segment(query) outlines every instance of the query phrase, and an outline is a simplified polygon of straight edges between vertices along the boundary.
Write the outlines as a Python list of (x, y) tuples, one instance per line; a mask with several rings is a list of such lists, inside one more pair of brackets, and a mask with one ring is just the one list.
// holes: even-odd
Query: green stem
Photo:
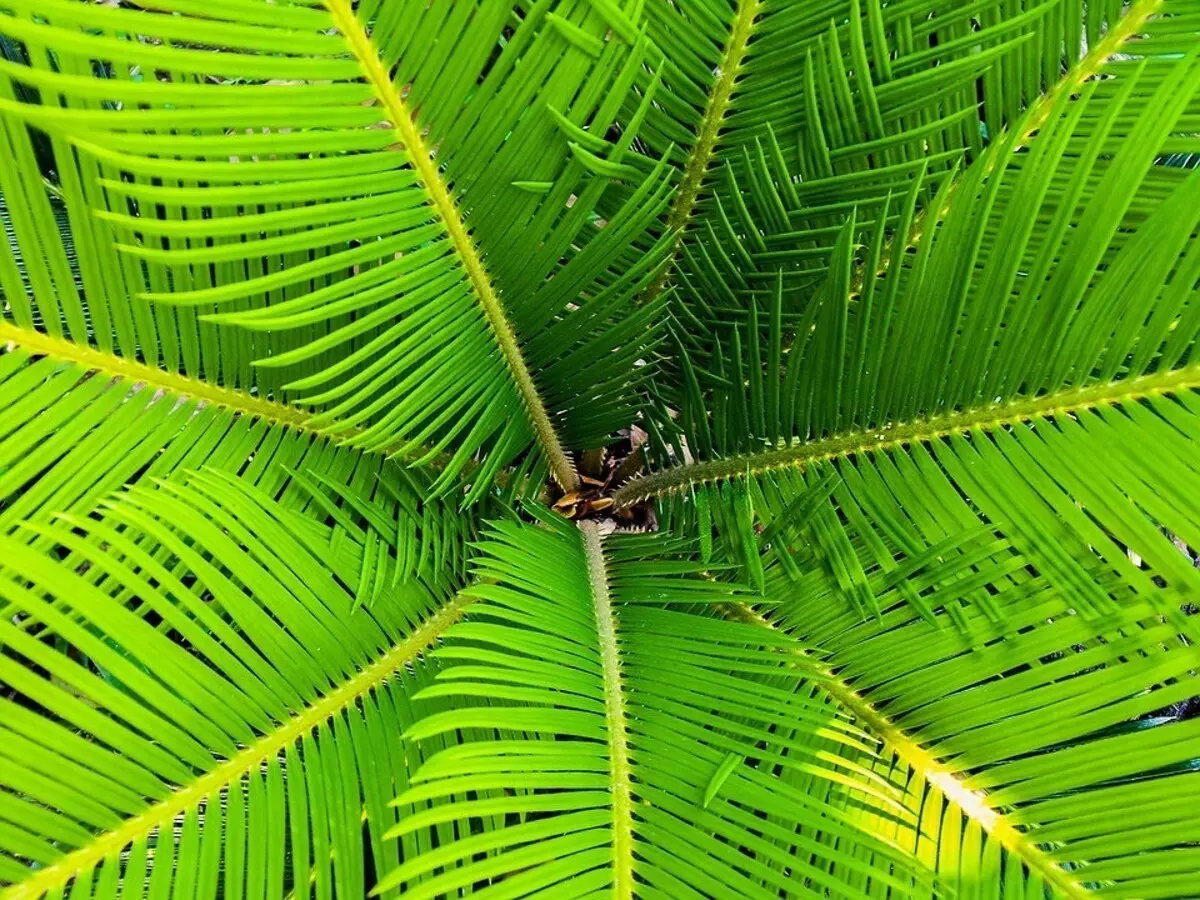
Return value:
[(624, 695), (621, 679), (619, 650), (615, 620), (610, 597), (600, 529), (594, 521), (583, 521), (578, 523), (583, 535), (598, 634), (604, 685), (613, 814), (613, 897), (628, 900), (633, 897), (633, 844), (631, 783)]
[[(1023, 833), (1007, 821), (988, 801), (986, 795), (968, 788), (960, 779), (832, 671), (823, 666), (821, 675), (813, 679), (813, 684), (878, 738), (901, 760), (928, 784), (935, 787), (968, 818), (974, 821), (1033, 872), (1037, 873), (1063, 896), (1077, 900), (1085, 900), (1092, 895)], [(744, 604), (732, 604), (722, 610), (729, 618), (776, 631), (776, 626), (752, 608)], [(798, 643), (794, 654), (802, 658), (807, 668), (817, 664)]]
[[(270, 400), (235, 389), (212, 384), (195, 378), (165, 370), (68, 340), (58, 338), (0, 320), (0, 344), (11, 344), (35, 356), (47, 357), (77, 366), (109, 379), (120, 379), (156, 392), (160, 391), (207, 406), (223, 409), (235, 415), (248, 416), (302, 433), (334, 441), (344, 441), (359, 434), (357, 429), (340, 433), (335, 440), (312, 422), (313, 414), (299, 407)], [(449, 454), (440, 454), (429, 463), (432, 468), (445, 467)], [(396, 453), (395, 446), (372, 451), (385, 455)], [(426, 451), (422, 447), (410, 453), (413, 458), (425, 455)]]
[(63, 856), (60, 860), (34, 872), (31, 877), (0, 892), (0, 900), (34, 900), (68, 884), (72, 879), (156, 830), (169, 827), (179, 815), (230, 786), (278, 755), (287, 747), (356, 702), (365, 694), (376, 689), (396, 672), (413, 661), (436, 641), (448, 628), (462, 617), (473, 598), (460, 594), (427, 619), (408, 637), (366, 668), (223, 763), (173, 792), (165, 799), (123, 822), (119, 827), (96, 836), (91, 842)]
[(275, 402), (237, 390), (215, 385), (183, 375), (167, 371), (80, 344), (21, 327), (9, 322), (0, 322), (0, 342), (17, 346), (34, 355), (45, 356), (75, 365), (114, 379), (119, 378), (210, 405), (316, 435), (322, 432), (308, 424), (312, 414), (301, 408)]
[(886, 452), (909, 444), (929, 442), (955, 434), (962, 434), (976, 430), (991, 431), (1037, 419), (1045, 419), (1103, 406), (1113, 406), (1200, 387), (1200, 364), (1081, 388), (1072, 388), (1033, 398), (1024, 398), (931, 416), (866, 431), (856, 431), (754, 453), (672, 467), (629, 482), (612, 495), (617, 508), (627, 507), (651, 498), (662, 497), (695, 484), (758, 475), (774, 469), (787, 468), (802, 469), (814, 463), (866, 453)]
[(675, 234), (673, 248), (645, 295), (645, 300), (652, 300), (660, 295), (666, 286), (683, 233), (690, 221), (702, 185), (712, 159), (723, 122), (731, 101), (738, 73), (745, 57), (756, 18), (761, 8), (761, 0), (739, 0), (732, 27), (717, 70), (718, 75), (712, 87), (693, 147), (686, 162), (681, 182), (668, 216), (667, 229)]

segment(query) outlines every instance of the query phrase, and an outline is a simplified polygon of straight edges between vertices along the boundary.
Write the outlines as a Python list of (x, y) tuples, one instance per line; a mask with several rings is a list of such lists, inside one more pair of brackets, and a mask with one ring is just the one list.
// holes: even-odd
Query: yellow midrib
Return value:
[(1038, 418), (1050, 418), (1105, 406), (1117, 405), (1186, 390), (1200, 389), (1200, 363), (1192, 366), (1025, 399), (957, 411), (864, 431), (851, 432), (781, 448), (673, 467), (633, 480), (612, 494), (616, 507), (626, 507), (653, 497), (660, 497), (698, 483), (758, 475), (778, 468), (803, 468), (814, 463), (895, 449), (908, 444), (923, 443), (976, 430), (992, 431)]
[(708, 98), (693, 147), (686, 162), (680, 184), (667, 218), (667, 232), (674, 232), (674, 246), (651, 285), (647, 288), (644, 299), (648, 301), (657, 298), (665, 288), (685, 229), (690, 219), (714, 153), (717, 140), (731, 101), (738, 71), (743, 63), (756, 19), (761, 7), (761, 0), (739, 0), (730, 32), (717, 69), (718, 74)]
[(7, 322), (0, 322), (0, 343), (11, 343), (33, 354), (46, 356), (77, 365), (112, 378), (120, 378), (238, 413), (262, 419), (272, 423), (317, 435), (322, 433), (310, 424), (311, 414), (300, 408), (264, 399), (238, 390), (215, 385), (177, 373), (170, 372), (81, 344), (48, 335)]
[[(252, 417), (269, 423), (336, 443), (350, 439), (360, 433), (360, 428), (340, 432), (335, 438), (310, 422), (314, 415), (301, 408), (255, 396), (244, 391), (212, 384), (192, 377), (168, 371), (88, 346), (18, 326), (10, 322), (0, 321), (0, 345), (11, 344), (35, 355), (48, 357), (83, 368), (110, 379), (120, 379), (186, 400), (219, 408), (234, 414)], [(391, 455), (399, 450), (396, 446), (374, 450), (361, 450), (365, 454)], [(435, 468), (444, 465), (448, 457), (444, 452), (431, 460), (428, 466)], [(418, 449), (407, 455), (419, 458), (426, 450)]]
[(515, 334), (476, 247), (415, 121), (381, 61), (376, 47), (355, 14), (349, 0), (323, 0), (335, 26), (345, 40), (374, 93), (446, 230), (483, 310), (504, 358), (511, 372), (539, 443), (546, 455), (552, 475), (563, 489), (569, 491), (577, 489), (580, 483), (573, 463), (563, 448), (522, 354)]
[[(822, 676), (812, 682), (877, 737), (900, 759), (929, 784), (934, 786), (968, 818), (978, 823), (981, 828), (1064, 896), (1076, 900), (1085, 900), (1092, 894), (990, 805), (985, 795), (970, 789), (931, 754), (918, 744), (839, 677), (822, 666)], [(722, 608), (730, 617), (774, 631), (778, 630), (775, 625), (749, 606), (739, 603)], [(798, 644), (794, 652), (809, 666), (815, 664)]]
[(619, 649), (616, 636), (616, 626), (610, 598), (600, 530), (594, 521), (582, 521), (579, 525), (583, 535), (600, 649), (604, 686), (613, 815), (613, 897), (622, 900), (633, 897), (633, 844), (631, 783), (624, 695), (621, 680)]
[(1021, 131), (1014, 149), (1024, 146), (1034, 132), (1044, 124), (1058, 98), (1065, 93), (1074, 93), (1086, 81), (1099, 73), (1104, 64), (1132, 37), (1137, 33), (1150, 17), (1161, 8), (1164, 0), (1136, 0), (1119, 20), (1112, 25), (1104, 37), (1046, 94), (1034, 105), (1021, 122)]
[[(1014, 153), (1026, 146), (1033, 135), (1046, 121), (1054, 106), (1064, 93), (1074, 93), (1089, 79), (1097, 75), (1103, 66), (1145, 23), (1161, 6), (1164, 0), (1137, 0), (1094, 47), (1022, 116), (1019, 123), (1020, 133), (1009, 143), (1009, 151)], [(923, 233), (929, 209), (919, 211), (913, 221), (903, 246), (906, 250), (917, 245)], [(896, 256), (894, 240), (889, 242), (881, 254), (876, 276), (884, 274)], [(860, 294), (865, 280), (865, 270), (860, 266), (851, 281), (850, 296)], [(944, 204), (938, 212), (936, 221), (941, 221), (948, 213), (958, 186), (956, 182), (948, 191)], [(986, 174), (991, 172), (998, 163), (997, 156), (993, 155), (988, 158)], [(1004, 137), (1000, 135), (993, 146), (1004, 146)]]
[(37, 900), (53, 889), (66, 885), (73, 878), (120, 851), (134, 841), (170, 824), (179, 815), (260, 767), (304, 735), (378, 686), (436, 641), (448, 627), (461, 618), (473, 598), (459, 594), (402, 641), (375, 662), (304, 710), (218, 766), (136, 816), (129, 818), (118, 828), (97, 836), (92, 842), (65, 855), (57, 862), (38, 870), (27, 879), (0, 892), (0, 900)]

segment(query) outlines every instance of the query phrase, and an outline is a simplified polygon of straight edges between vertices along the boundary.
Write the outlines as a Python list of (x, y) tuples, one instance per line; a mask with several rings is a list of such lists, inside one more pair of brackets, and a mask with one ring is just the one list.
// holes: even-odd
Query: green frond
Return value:
[[(199, 467), (227, 472), (293, 509), (319, 508), (320, 515), (338, 515), (338, 503), (316, 502), (328, 490), (355, 503), (342, 530), (362, 536), (362, 512), (393, 545), (421, 544), (407, 558), (431, 585), (462, 574), (465, 557), (462, 544), (472, 536), (471, 521), (449, 506), (424, 500), (430, 493), (429, 480), (378, 457), (364, 458), (320, 436), (301, 411), (239, 391), (172, 374), (70, 342), (0, 323), (0, 337), (16, 347), (0, 356), (0, 530), (20, 539), (22, 523), (48, 523), (61, 513), (88, 514), (104, 496), (126, 484), (143, 480), (179, 479)], [(511, 497), (525, 481), (516, 476), (504, 492)], [(322, 485), (321, 492), (304, 483), (312, 477)]]
[[(987, 524), (1088, 616), (1110, 610), (1129, 594), (1155, 598), (1168, 610), (1197, 588), (1195, 572), (1162, 532), (1193, 546), (1195, 524), (1187, 505), (1169, 500), (1194, 473), (1196, 370), (1188, 361), (1198, 332), (1193, 310), (1200, 183), (1195, 172), (1156, 164), (1176, 135), (1186, 134), (1200, 86), (1200, 65), (1194, 52), (1181, 57), (1151, 34), (1138, 45), (1148, 56), (1116, 63), (1106, 80), (1087, 83), (1076, 98), (1061, 94), (1026, 152), (1012, 152), (1019, 130), (965, 172), (943, 219), (911, 254), (897, 248), (894, 264), (850, 300), (847, 288), (855, 263), (853, 215), (841, 229), (828, 281), (793, 332), (784, 328), (782, 277), (778, 277), (764, 328), (756, 310), (703, 358), (685, 352), (680, 424), (696, 462), (662, 468), (617, 490), (617, 505), (673, 494), (671, 515), (684, 525), (700, 521), (700, 492), (708, 506), (722, 502), (720, 491), (703, 485), (748, 477), (759, 482), (756, 512), (768, 524), (813, 484), (832, 477), (843, 485), (834, 492), (830, 539), (818, 554), (862, 613), (879, 611), (867, 588), (870, 578), (938, 545), (955, 530), (933, 526), (935, 497), (953, 498), (961, 528)], [(1153, 466), (1138, 454), (1146, 440), (1161, 448)], [(915, 211), (911, 193), (901, 213), (901, 234)], [(881, 241), (878, 229), (865, 254), (876, 258)], [(1154, 574), (1130, 564), (1133, 552)], [(679, 454), (663, 444), (660, 460)]]
[[(256, 395), (155, 368), (114, 354), (101, 352), (87, 346), (47, 335), (32, 328), (23, 328), (0, 321), (0, 339), (7, 345), (48, 360), (47, 365), (75, 366), (79, 373), (87, 372), (101, 379), (121, 379), (131, 384), (143, 385), (153, 392), (161, 392), (263, 421), (268, 424), (283, 426), (317, 435), (319, 431), (310, 425), (311, 414), (300, 408), (271, 401)], [(11, 360), (18, 363), (22, 358), (19, 354)]]
[[(97, 514), (26, 525), (49, 543), (44, 550), (5, 536), (1, 592), (8, 609), (0, 628), (6, 691), (1, 775), (7, 825), (0, 835), (5, 900), (93, 891), (102, 897), (146, 883), (151, 896), (222, 890), (225, 897), (315, 883), (318, 895), (359, 896), (365, 891), (360, 809), (366, 817), (377, 868), (399, 860), (397, 846), (380, 840), (396, 819), (385, 804), (407, 783), (408, 759), (387, 751), (392, 736), (412, 721), (407, 695), (430, 676), (421, 656), (471, 602), (463, 595), (445, 603), (413, 580), (395, 580), (395, 547), (372, 556), (368, 542), (288, 508), (230, 475), (203, 470), (184, 481), (135, 488), (106, 500)], [(381, 583), (384, 595), (360, 609), (364, 583)]]
[[(953, 628), (934, 629), (903, 605), (889, 610), (879, 622), (867, 623), (782, 579), (770, 593), (780, 601), (770, 615), (799, 640), (793, 652), (819, 646), (821, 663), (837, 676), (817, 683), (860, 727), (885, 741), (881, 752), (868, 765), (905, 793), (905, 804), (918, 816), (917, 841), (907, 844), (916, 856), (947, 879), (948, 887), (970, 895), (1001, 882), (1015, 896), (1185, 897), (1192, 883), (1195, 774), (1198, 743), (1196, 722), (1175, 720), (1171, 707), (1197, 695), (1195, 644), (1152, 603), (1134, 599), (1101, 618), (1083, 617), (1042, 578), (1004, 593), (1008, 620), (1000, 626), (973, 609), (964, 609), (970, 637)], [(891, 834), (889, 823), (878, 822), (875, 828)]]
[[(908, 181), (923, 171), (923, 203), (961, 157), (975, 158), (1028, 109), (1063, 91), (1069, 93), (1125, 42), (1161, 4), (1150, 0), (1130, 6), (1051, 0), (1025, 2), (945, 3), (818, 2), (690, 0), (646, 6), (646, 34), (663, 60), (653, 71), (657, 102), (638, 126), (639, 140), (656, 156), (666, 153), (678, 170), (678, 186), (666, 224), (669, 232), (688, 234), (677, 241), (674, 266), (663, 268), (648, 294), (655, 297), (672, 281), (683, 295), (677, 314), (690, 320), (743, 313), (754, 297), (769, 291), (768, 280), (783, 261), (795, 307), (820, 282), (833, 233), (853, 203), (866, 219), (880, 214), (888, 191), (906, 192)], [(635, 24), (610, 14), (610, 23), (619, 34), (631, 34)], [(637, 83), (641, 94), (649, 93), (648, 73)]]
[[(667, 202), (667, 183), (652, 169), (599, 229), (590, 217), (607, 185), (566, 152), (544, 153), (547, 134), (557, 131), (550, 110), (574, 123), (614, 118), (620, 98), (603, 90), (636, 48), (610, 41), (597, 59), (572, 47), (542, 11), (523, 20), (495, 60), (489, 52), (509, 28), (509, 3), (486, 2), (473, 17), (460, 45), (418, 58), (403, 53), (406, 39), (437, 25), (450, 3), (410, 10), (401, 2), (353, 8), (342, 0), (273, 22), (250, 4), (209, 20), (185, 3), (171, 15), (54, 0), (48, 5), (17, 3), (0, 22), (0, 31), (25, 48), (26, 63), (0, 62), (5, 82), (44, 102), (0, 101), (13, 143), (25, 145), (28, 125), (50, 135), (76, 242), (87, 238), (109, 271), (82, 272), (88, 302), (51, 281), (32, 298), (14, 294), (13, 319), (28, 328), (36, 312), (77, 341), (144, 355), (148, 363), (287, 396), (317, 410), (311, 422), (349, 445), (371, 450), (451, 452), (438, 490), (449, 490), (473, 456), (493, 456), (475, 476), (478, 498), (496, 473), (536, 444), (557, 481), (568, 489), (579, 484), (564, 448), (595, 446), (632, 417), (630, 363), (652, 347), (657, 306), (632, 307), (663, 251), (628, 258), (628, 234), (645, 232)], [(596, 369), (583, 397), (565, 359), (592, 356)], [(598, 37), (604, 32), (597, 15), (580, 9), (570, 25)], [(33, 226), (16, 234), (23, 247), (50, 236)], [(521, 191), (513, 181), (552, 182), (545, 194)], [(150, 80), (135, 78), (144, 66), (165, 74)], [(278, 370), (264, 381), (254, 371)]]
[[(747, 309), (768, 296), (777, 273), (784, 273), (786, 316), (796, 317), (827, 273), (830, 253), (848, 212), (856, 210), (859, 240), (894, 229), (904, 248), (918, 241), (927, 215), (939, 216), (955, 188), (953, 184), (938, 209), (929, 210), (939, 183), (954, 174), (957, 161), (975, 159), (987, 147), (1009, 136), (1019, 148), (1042, 123), (1058, 98), (1073, 93), (1117, 53), (1137, 48), (1145, 22), (1164, 7), (1161, 0), (1143, 0), (1124, 10), (1107, 10), (1100, 4), (1035, 3), (1024, 9), (998, 6), (977, 15), (975, 28), (960, 15), (933, 15), (917, 23), (895, 22), (889, 7), (862, 10), (851, 3), (844, 60), (821, 53), (804, 65), (804, 124), (794, 141), (785, 116), (771, 115), (752, 136), (732, 144), (733, 153), (715, 183), (711, 210), (692, 243), (684, 247), (679, 315), (690, 323), (743, 321)], [(851, 294), (861, 292), (865, 270), (887, 265), (891, 252), (876, 260), (864, 260), (851, 279)], [(911, 223), (900, 224), (899, 200), (913, 192), (919, 206)], [(1080, 31), (1086, 14), (1090, 38), (1088, 53), (1079, 56)], [(930, 29), (930, 47), (915, 46), (912, 36)], [(1099, 40), (1099, 24), (1107, 15), (1113, 19)], [(856, 78), (854, 91), (842, 69)], [(986, 102), (977, 104), (976, 87)], [(977, 76), (978, 85), (963, 90)]]
[(1198, 0), (543, 0), (0, 0), (0, 447), (0, 900), (356, 900), (360, 898), (912, 898), (1177, 900), (1196, 894), (1200, 552), (1200, 8)]
[[(1028, 832), (995, 810), (983, 791), (971, 789), (953, 769), (941, 763), (829, 667), (824, 670), (813, 688), (883, 743), (882, 752), (865, 765), (885, 773), (918, 818), (913, 854), (945, 875), (949, 884), (967, 895), (1001, 878), (1014, 888), (1013, 896), (1041, 895), (1048, 886), (1057, 895), (1082, 898), (1090, 895), (1075, 875), (1059, 865)], [(775, 631), (776, 625), (745, 605), (727, 607), (728, 617)], [(812, 648), (799, 643), (787, 651), (811, 665)], [(895, 831), (893, 824), (878, 816), (872, 826), (886, 833)]]
[[(466, 837), (399, 867), (381, 886), (403, 887), (406, 898), (451, 895), (472, 885), (490, 884), (489, 894), (581, 896), (601, 891), (617, 896), (860, 896), (860, 883), (915, 896), (932, 890), (928, 878), (896, 852), (899, 842), (882, 842), (850, 824), (867, 808), (906, 826), (892, 789), (860, 763), (845, 766), (813, 751), (814, 741), (829, 740), (871, 754), (859, 731), (805, 694), (811, 669), (778, 653), (789, 641), (756, 627), (719, 621), (705, 612), (736, 597), (737, 590), (701, 577), (703, 565), (675, 555), (663, 537), (603, 536), (595, 524), (548, 520), (545, 527), (500, 523), (480, 549), (479, 585), (466, 592), (478, 599), (465, 621), (451, 629), (436, 657), (447, 664), (436, 685), (416, 698), (485, 697), (490, 703), (466, 714), (431, 712), (409, 730), (408, 740), (424, 739), (470, 726), (497, 738), (465, 742), (430, 758), (398, 803), (486, 791), (489, 798), (440, 806), (400, 822), (393, 834), (455, 820)], [(830, 797), (819, 801), (791, 780), (796, 777), (828, 782)], [(506, 826), (478, 834), (467, 824), (476, 816), (505, 816)]]

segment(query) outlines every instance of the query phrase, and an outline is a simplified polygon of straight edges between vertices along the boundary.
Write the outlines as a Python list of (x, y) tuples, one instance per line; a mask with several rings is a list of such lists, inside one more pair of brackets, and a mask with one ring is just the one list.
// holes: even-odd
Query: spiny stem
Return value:
[(218, 386), (180, 374), (167, 371), (80, 344), (5, 322), (0, 322), (0, 343), (10, 343), (30, 353), (74, 364), (111, 378), (118, 378), (145, 385), (154, 390), (159, 390), (276, 424), (319, 435), (320, 430), (308, 424), (312, 414), (300, 408), (272, 401), (234, 389)]
[(573, 463), (563, 448), (521, 352), (517, 338), (449, 189), (443, 179), (419, 128), (379, 57), (378, 51), (356, 16), (349, 0), (323, 0), (336, 27), (346, 41), (393, 128), (446, 231), (488, 320), (500, 350), (511, 372), (538, 441), (546, 455), (553, 478), (565, 491), (576, 490), (580, 482)]
[(473, 598), (460, 594), (427, 619), (410, 635), (369, 666), (223, 763), (172, 793), (140, 814), (124, 821), (118, 828), (96, 836), (90, 843), (67, 854), (58, 861), (34, 872), (31, 877), (0, 892), (0, 900), (36, 900), (117, 853), (137, 839), (145, 837), (156, 830), (170, 827), (176, 817), (256, 770), (315, 728), (355, 703), (359, 698), (378, 687), (432, 645), (448, 628), (462, 617)]
[[(1034, 872), (1040, 874), (1047, 883), (1072, 900), (1085, 900), (1092, 895), (1023, 833), (1012, 825), (989, 804), (986, 795), (970, 789), (930, 753), (913, 740), (836, 674), (823, 667), (824, 672), (812, 682), (862, 724), (927, 783), (935, 787), (952, 803)], [(721, 610), (730, 618), (776, 631), (775, 625), (749, 606), (740, 603), (728, 605)], [(806, 667), (815, 664), (798, 643), (793, 654), (804, 660)]]
[(1187, 367), (1026, 398), (932, 416), (871, 430), (838, 434), (822, 439), (754, 453), (671, 467), (630, 482), (613, 493), (614, 504), (621, 509), (653, 497), (661, 497), (695, 484), (757, 475), (779, 468), (801, 469), (814, 463), (866, 453), (886, 452), (908, 444), (923, 443), (976, 430), (992, 431), (1037, 419), (1051, 418), (1103, 406), (1117, 405), (1177, 392), (1200, 388), (1200, 364)]
[(646, 291), (645, 300), (653, 300), (662, 293), (669, 278), (676, 253), (690, 219), (714, 153), (717, 140), (732, 98), (738, 72), (745, 57), (755, 21), (761, 7), (761, 0), (739, 0), (732, 27), (717, 70), (718, 74), (708, 98), (707, 104), (677, 192), (668, 216), (667, 231), (675, 233), (673, 250), (662, 264), (658, 274)]
[(624, 694), (621, 679), (619, 649), (616, 633), (616, 625), (609, 592), (600, 529), (594, 521), (583, 521), (578, 523), (583, 535), (598, 634), (604, 685), (613, 814), (613, 897), (625, 900), (633, 897), (633, 847), (631, 787)]

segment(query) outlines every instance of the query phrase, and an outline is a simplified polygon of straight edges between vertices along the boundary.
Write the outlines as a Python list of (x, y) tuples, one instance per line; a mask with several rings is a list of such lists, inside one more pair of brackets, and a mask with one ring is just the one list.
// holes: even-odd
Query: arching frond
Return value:
[[(919, 823), (910, 849), (961, 894), (975, 895), (1003, 882), (1014, 896), (1183, 897), (1193, 883), (1197, 733), (1196, 722), (1177, 719), (1174, 708), (1197, 694), (1195, 646), (1150, 603), (1131, 602), (1101, 619), (1078, 615), (1058, 592), (1037, 581), (1005, 594), (1008, 622), (999, 627), (972, 609), (965, 610), (970, 638), (951, 627), (935, 631), (903, 605), (889, 610), (879, 622), (866, 623), (784, 580), (776, 583), (781, 604), (772, 613), (799, 640), (793, 651), (807, 657), (806, 647), (821, 647), (820, 660), (837, 676), (821, 683), (834, 706), (884, 742), (883, 751), (864, 764), (883, 774), (901, 791)], [(891, 835), (894, 825), (879, 819), (871, 828)]]
[[(477, 452), (495, 451), (476, 479), (479, 497), (493, 475), (536, 442), (557, 481), (568, 489), (578, 482), (564, 448), (595, 445), (630, 418), (631, 365), (653, 341), (654, 306), (630, 307), (661, 253), (628, 258), (627, 234), (645, 231), (667, 202), (665, 180), (651, 172), (599, 229), (591, 216), (607, 182), (567, 152), (546, 154), (546, 135), (558, 131), (550, 110), (576, 123), (615, 117), (621, 95), (604, 92), (631, 48), (619, 42), (602, 43), (603, 22), (588, 10), (550, 17), (540, 8), (508, 36), (510, 3), (480, 3), (461, 37), (424, 56), (404, 52), (409, 38), (439, 24), (449, 3), (411, 11), (401, 2), (352, 7), (348, 0), (271, 15), (252, 5), (229, 7), (213, 20), (188, 2), (151, 12), (54, 0), (48, 5), (17, 3), (0, 21), (0, 31), (24, 47), (27, 63), (1, 62), (0, 73), (34, 102), (0, 101), (19, 144), (27, 123), (51, 135), (69, 207), (77, 212), (75, 235), (122, 251), (99, 273), (85, 272), (86, 312), (77, 296), (14, 293), (12, 315), (17, 325), (64, 317), (73, 340), (97, 344), (212, 378), (223, 371), (216, 358), (239, 368), (226, 382), (250, 383), (249, 365), (282, 370), (285, 379), (263, 383), (318, 411), (312, 422), (355, 447), (452, 450), (438, 489), (446, 489)], [(591, 379), (584, 385), (564, 362), (592, 358)], [(564, 29), (599, 44), (594, 55), (563, 37)], [(38, 232), (18, 230), (18, 242), (33, 245)], [(162, 74), (149, 80), (130, 79), (145, 67)]]
[(439, 599), (413, 579), (397, 580), (396, 549), (383, 535), (358, 536), (271, 502), (257, 487), (208, 469), (181, 483), (135, 488), (107, 500), (98, 514), (27, 525), (50, 543), (45, 550), (5, 536), (1, 593), (8, 608), (0, 627), (4, 683), (0, 858), (6, 900), (54, 895), (112, 897), (148, 886), (149, 895), (281, 893), (286, 886), (347, 897), (364, 894), (364, 814), (373, 866), (386, 868), (430, 840), (380, 843), (396, 816), (385, 804), (407, 784), (409, 763), (442, 742), (392, 749), (395, 735), (413, 721), (408, 694), (431, 677), (422, 655), (463, 612), (471, 598)]
[[(1069, 2), (976, 3), (786, 2), (767, 0), (714, 3), (648, 4), (645, 31), (664, 59), (653, 75), (655, 103), (639, 126), (639, 138), (656, 157), (666, 152), (680, 174), (667, 228), (688, 232), (677, 248), (674, 272), (665, 268), (651, 289), (654, 296), (673, 280), (683, 296), (677, 313), (691, 322), (737, 314), (770, 291), (770, 280), (781, 265), (787, 274), (789, 309), (797, 307), (821, 281), (832, 239), (849, 209), (859, 207), (861, 224), (880, 216), (889, 190), (904, 194), (914, 176), (922, 181), (922, 207), (932, 201), (933, 190), (964, 156), (972, 160), (1028, 109), (1059, 93), (1069, 93), (1127, 41), (1160, 6), (1159, 0), (1144, 0), (1129, 7)], [(632, 32), (633, 22), (614, 20), (614, 29)], [(639, 87), (648, 96), (651, 75), (643, 74)]]
[[(21, 529), (25, 523), (48, 523), (61, 514), (87, 515), (101, 499), (128, 482), (183, 479), (190, 470), (203, 468), (230, 473), (291, 509), (338, 518), (341, 531), (364, 541), (366, 531), (376, 531), (404, 551), (403, 571), (436, 588), (461, 583), (465, 559), (464, 542), (472, 536), (471, 521), (444, 504), (425, 502), (430, 481), (377, 457), (363, 457), (322, 438), (301, 411), (245, 393), (179, 376), (35, 332), (0, 324), (0, 336), (17, 346), (0, 357), (0, 529), (10, 536), (39, 543), (36, 533)], [(519, 475), (506, 492), (510, 497), (522, 480)]]

